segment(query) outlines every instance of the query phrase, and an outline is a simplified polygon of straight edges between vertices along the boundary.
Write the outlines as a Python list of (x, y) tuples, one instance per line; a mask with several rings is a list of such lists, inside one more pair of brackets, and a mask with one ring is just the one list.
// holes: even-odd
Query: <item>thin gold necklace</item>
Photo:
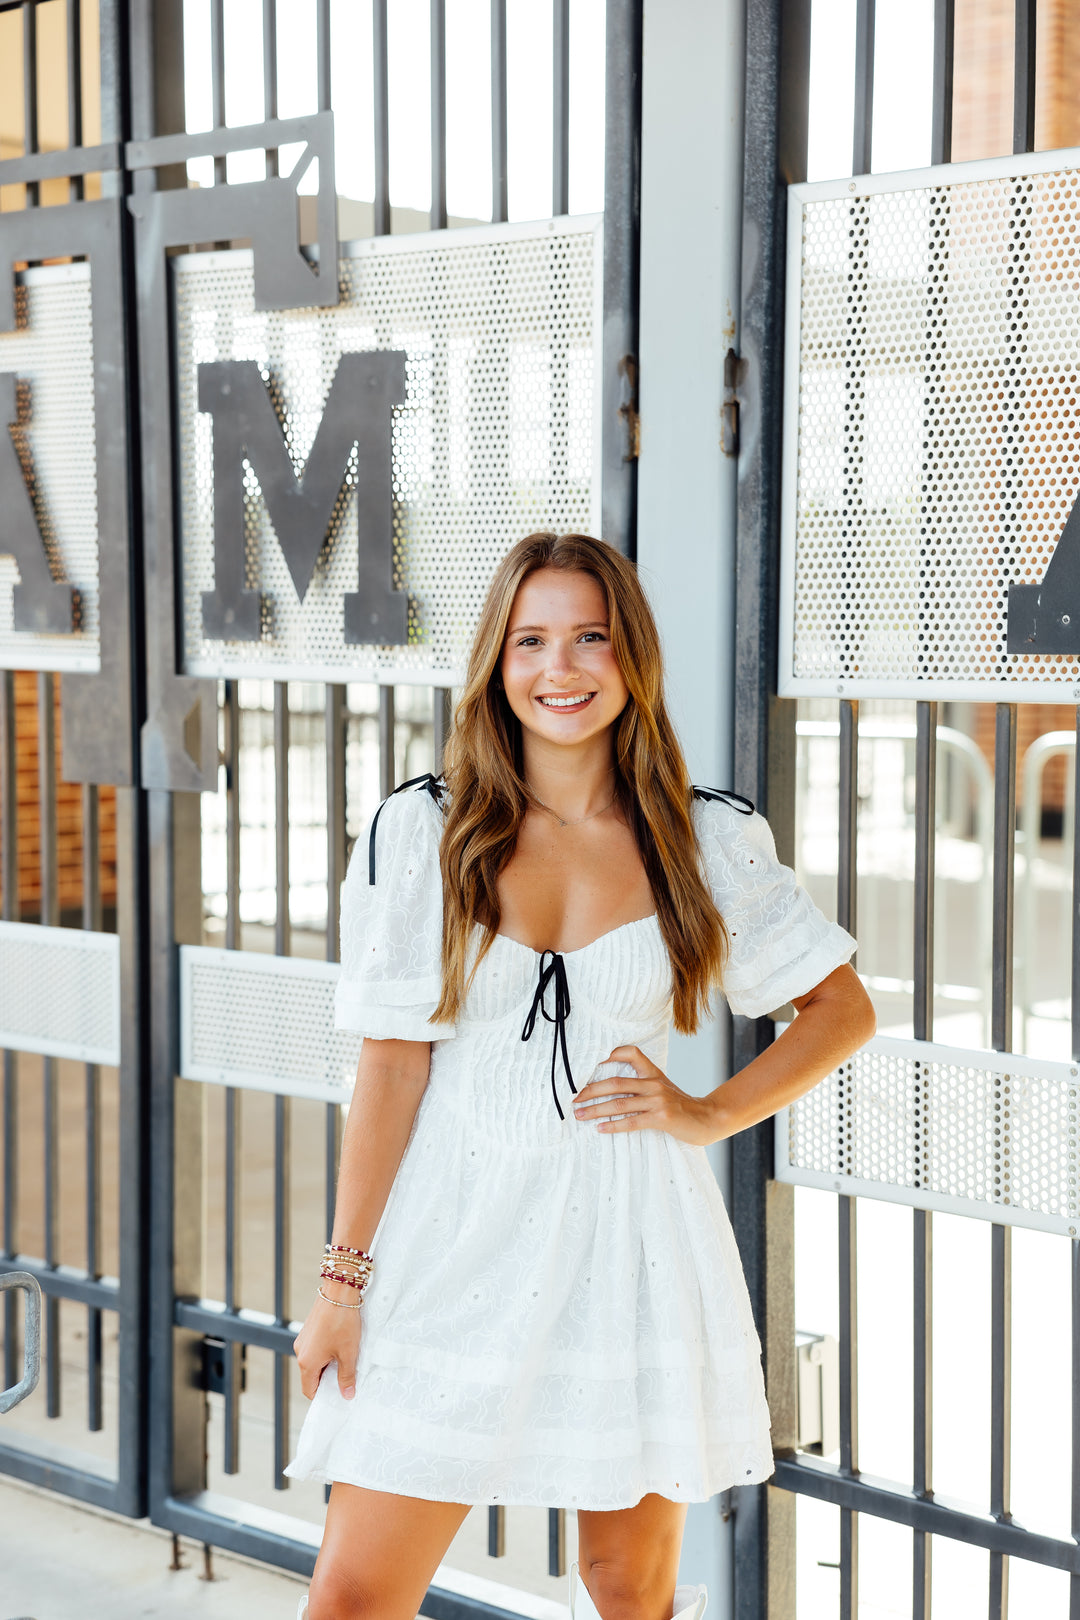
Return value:
[(604, 805), (597, 810), (583, 817), (572, 820), (565, 820), (550, 806), (540, 799), (534, 790), (530, 790), (533, 798), (539, 805), (553, 815), (561, 828), (576, 826), (593, 819), (611, 808), (617, 795), (613, 793), (612, 798)]

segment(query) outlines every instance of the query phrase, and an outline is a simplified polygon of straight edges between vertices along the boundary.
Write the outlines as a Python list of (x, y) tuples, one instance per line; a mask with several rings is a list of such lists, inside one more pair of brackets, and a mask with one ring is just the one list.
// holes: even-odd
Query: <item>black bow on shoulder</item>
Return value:
[(751, 800), (730, 790), (724, 790), (694, 785), (692, 789), (693, 799), (710, 802), (724, 802), (741, 814), (752, 815), (756, 808)]
[[(440, 804), (442, 795), (445, 790), (441, 779), (429, 772), (401, 783), (393, 792), (390, 797), (411, 788), (421, 787), (428, 792), (436, 804)], [(369, 868), (369, 886), (374, 886), (376, 881), (376, 831), (379, 819), (388, 799), (385, 799), (379, 806), (373, 818), (370, 830), (368, 858)]]
[[(559, 1100), (556, 1083), (556, 1061), (561, 1050), (563, 1069), (572, 1094), (576, 1094), (577, 1090), (571, 1070), (566, 1041), (566, 1020), (572, 1011), (564, 958), (558, 953), (550, 950), (542, 953), (539, 961), (537, 985), (521, 1036), (523, 1042), (529, 1042), (535, 1027), (538, 1014), (546, 1021), (555, 1024), (552, 1046), (551, 1067), (551, 1085), (553, 1098), (560, 1120), (564, 1120), (565, 1116)], [(554, 1013), (549, 1013), (545, 1003), (546, 990), (554, 980)]]

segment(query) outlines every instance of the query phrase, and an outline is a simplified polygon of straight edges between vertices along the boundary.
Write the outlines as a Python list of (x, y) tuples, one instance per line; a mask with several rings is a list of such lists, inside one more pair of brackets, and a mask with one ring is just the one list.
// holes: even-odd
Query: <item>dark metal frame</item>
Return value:
[[(1080, 1620), (1080, 1245), (1072, 1241), (1074, 1397), (1071, 1427), (1073, 1542), (1033, 1533), (1014, 1522), (1009, 1505), (1011, 1228), (994, 1224), (991, 1247), (991, 1458), (988, 1513), (983, 1515), (935, 1495), (932, 1470), (932, 1213), (913, 1210), (914, 1411), (911, 1490), (859, 1472), (856, 1301), (857, 1200), (837, 1195), (840, 1320), (840, 1461), (837, 1467), (795, 1450), (791, 1387), (792, 1189), (772, 1182), (772, 1124), (736, 1138), (733, 1155), (734, 1220), (763, 1342), (777, 1460), (773, 1483), (734, 1492), (736, 1610), (741, 1620), (788, 1620), (794, 1611), (791, 1559), (795, 1497), (801, 1492), (840, 1509), (840, 1620), (855, 1620), (858, 1610), (858, 1520), (865, 1513), (908, 1527), (913, 1533), (912, 1620), (930, 1620), (932, 1535), (959, 1540), (988, 1552), (988, 1620), (1007, 1620), (1009, 1558), (1022, 1558), (1069, 1572), (1071, 1620)], [(750, 0), (748, 11), (744, 240), (753, 250), (744, 267), (742, 322), (745, 392), (738, 520), (736, 784), (769, 813), (781, 852), (790, 856), (794, 704), (776, 699), (776, 575), (779, 545), (781, 363), (785, 250), (783, 200), (788, 183), (805, 178), (809, 0)], [(1016, 705), (999, 704), (996, 711), (993, 918), (992, 1044), (1004, 1052), (1011, 1048), (1016, 752)], [(929, 1041), (933, 1035), (934, 867), (937, 703), (916, 704), (914, 928), (914, 1035)], [(837, 920), (852, 930), (856, 923), (858, 704), (840, 702)], [(870, 171), (872, 152), (874, 0), (858, 0), (852, 175)], [(932, 162), (951, 160), (954, 0), (935, 0)], [(1015, 0), (1014, 151), (1031, 151), (1034, 143), (1035, 11), (1033, 0)], [(735, 1019), (734, 1062), (740, 1067), (773, 1039), (772, 1025)], [(1080, 1055), (1080, 913), (1073, 910), (1073, 1052)], [(1074, 853), (1074, 880), (1080, 884), (1080, 843)], [(1080, 768), (1074, 789), (1080, 806)]]

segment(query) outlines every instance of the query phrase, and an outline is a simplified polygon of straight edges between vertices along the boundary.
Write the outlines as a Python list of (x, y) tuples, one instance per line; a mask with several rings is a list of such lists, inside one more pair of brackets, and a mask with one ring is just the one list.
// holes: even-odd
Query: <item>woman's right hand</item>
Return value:
[[(339, 1388), (344, 1399), (352, 1399), (355, 1394), (356, 1370), (361, 1329), (360, 1324), (361, 1310), (341, 1308), (316, 1294), (312, 1307), (294, 1343), (293, 1349), (299, 1365), (303, 1395), (309, 1400), (313, 1398), (324, 1370), (332, 1361), (336, 1363)], [(325, 1279), (321, 1286), (330, 1299), (340, 1299), (344, 1305), (355, 1305), (356, 1289)]]

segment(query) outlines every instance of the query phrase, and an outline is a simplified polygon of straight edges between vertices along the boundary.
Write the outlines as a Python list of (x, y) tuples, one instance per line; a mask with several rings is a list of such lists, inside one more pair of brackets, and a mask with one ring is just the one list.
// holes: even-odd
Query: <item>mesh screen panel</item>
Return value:
[[(601, 239), (598, 222), (592, 217), (354, 243), (340, 264), (342, 300), (337, 308), (261, 313), (253, 309), (251, 257), (245, 252), (189, 256), (174, 263), (180, 430), (184, 662), (190, 674), (397, 681), (450, 681), (460, 675), (476, 616), (494, 565), (516, 539), (538, 528), (590, 531), (598, 504), (596, 406), (600, 328), (597, 316)], [(305, 600), (300, 603), (269, 523), (255, 474), (246, 469), (247, 582), (266, 593), (259, 642), (210, 642), (203, 637), (201, 593), (213, 586), (213, 467), (211, 418), (197, 411), (197, 364), (214, 359), (257, 361), (281, 404), (293, 466), (300, 475), (315, 436), (332, 376), (343, 352), (402, 348), (407, 354), (407, 403), (395, 412), (393, 448), (395, 586), (411, 594), (408, 646), (363, 648), (343, 641), (342, 597), (356, 586), (356, 480), (353, 466)]]
[(942, 1208), (1074, 1235), (1080, 1228), (1080, 1072), (1075, 1065), (878, 1037), (779, 1118), (777, 1143), (778, 1179), (849, 1192), (857, 1192), (929, 1208)]
[(3, 538), (0, 532), (0, 667), (91, 672), (99, 671), (98, 546), (90, 270), (87, 264), (38, 268), (20, 273), (16, 290), (16, 331), (0, 333), (0, 371), (17, 377), (20, 421), (14, 438), (31, 487), (54, 579), (77, 586), (81, 598), (76, 632), (60, 635), (14, 630), (12, 591), (20, 576), (14, 559), (3, 552)]
[(337, 964), (201, 947), (181, 947), (181, 1074), (184, 1078), (347, 1103), (351, 1095), (362, 1037), (333, 1028), (333, 998), (339, 971)]
[(120, 967), (118, 935), (0, 921), (0, 1047), (115, 1066), (120, 1063)]
[(1008, 697), (1061, 702), (1080, 694), (1080, 657), (1007, 653), (1006, 614), (1009, 582), (1039, 583), (1080, 488), (1080, 371), (1075, 344), (1080, 322), (1080, 171), (1059, 168), (1030, 173), (1050, 160), (1029, 158), (998, 164), (964, 165), (980, 178), (958, 179), (956, 169), (931, 171), (938, 184), (888, 176), (792, 189), (789, 243), (798, 314), (789, 331), (786, 449), (783, 690), (790, 693), (855, 693), (948, 698)]

